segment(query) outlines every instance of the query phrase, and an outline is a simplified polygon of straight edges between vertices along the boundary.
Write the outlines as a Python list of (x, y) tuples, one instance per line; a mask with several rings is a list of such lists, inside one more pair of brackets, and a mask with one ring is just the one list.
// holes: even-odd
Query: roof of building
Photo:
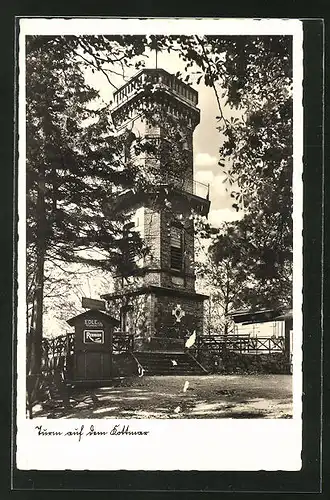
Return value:
[(292, 309), (279, 308), (277, 309), (251, 310), (247, 309), (243, 310), (237, 310), (227, 314), (232, 318), (235, 323), (243, 323), (247, 324), (252, 323), (261, 323), (271, 321), (289, 320), (292, 319)]
[(117, 325), (121, 323), (116, 319), (108, 314), (95, 309), (90, 309), (86, 311), (67, 320), (67, 322), (70, 326), (74, 326), (78, 320), (85, 318), (93, 318), (102, 320), (110, 324)]

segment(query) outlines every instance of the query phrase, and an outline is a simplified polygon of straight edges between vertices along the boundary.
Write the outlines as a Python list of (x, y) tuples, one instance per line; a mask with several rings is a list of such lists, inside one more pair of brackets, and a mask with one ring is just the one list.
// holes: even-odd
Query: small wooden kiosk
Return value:
[(114, 326), (119, 324), (118, 320), (98, 310), (88, 310), (83, 313), (76, 316), (66, 322), (75, 329), (74, 336), (74, 350), (73, 371), (72, 375), (73, 381), (80, 382), (96, 382), (100, 381), (103, 382), (112, 378), (112, 338)]

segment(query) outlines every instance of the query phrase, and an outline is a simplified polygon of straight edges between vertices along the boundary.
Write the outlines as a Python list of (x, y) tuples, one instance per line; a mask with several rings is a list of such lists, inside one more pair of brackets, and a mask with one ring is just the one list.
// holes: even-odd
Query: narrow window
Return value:
[(172, 225), (171, 230), (170, 241), (171, 253), (170, 258), (171, 256), (171, 269), (179, 271), (183, 270), (183, 238), (182, 229)]
[(130, 222), (125, 224), (123, 230), (123, 247), (124, 245), (123, 252), (124, 262), (128, 265), (134, 265), (135, 263), (135, 253), (134, 244), (132, 240), (135, 223), (134, 222)]

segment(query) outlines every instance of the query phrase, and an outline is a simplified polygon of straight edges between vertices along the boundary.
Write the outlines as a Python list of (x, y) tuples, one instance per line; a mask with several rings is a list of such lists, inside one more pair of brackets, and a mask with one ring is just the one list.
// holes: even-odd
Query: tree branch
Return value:
[(196, 35), (195, 37), (199, 44), (200, 44), (204, 57), (204, 59), (209, 68), (211, 81), (211, 85), (214, 91), (215, 96), (217, 101), (220, 117), (224, 122), (227, 126), (229, 126), (229, 122), (224, 116), (221, 105), (220, 100), (217, 89), (216, 88), (212, 74), (212, 69), (208, 56), (206, 52), (204, 43), (202, 39), (198, 36)]

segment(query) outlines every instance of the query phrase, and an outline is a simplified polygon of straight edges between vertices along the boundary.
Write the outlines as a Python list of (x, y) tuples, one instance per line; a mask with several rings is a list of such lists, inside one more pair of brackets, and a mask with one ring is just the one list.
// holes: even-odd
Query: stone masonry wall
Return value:
[(146, 259), (148, 267), (155, 268), (159, 268), (161, 261), (161, 249), (160, 251), (161, 243), (160, 229), (161, 219), (161, 214), (159, 210), (146, 207), (144, 215), (144, 220), (145, 242), (147, 246), (150, 246), (150, 255)]
[[(195, 330), (198, 333), (202, 333), (203, 329), (203, 301), (197, 299), (185, 297), (178, 297), (162, 296), (153, 296), (154, 303), (155, 335), (176, 338), (182, 338), (190, 334)], [(172, 312), (179, 305), (184, 314), (179, 322), (178, 322)]]

